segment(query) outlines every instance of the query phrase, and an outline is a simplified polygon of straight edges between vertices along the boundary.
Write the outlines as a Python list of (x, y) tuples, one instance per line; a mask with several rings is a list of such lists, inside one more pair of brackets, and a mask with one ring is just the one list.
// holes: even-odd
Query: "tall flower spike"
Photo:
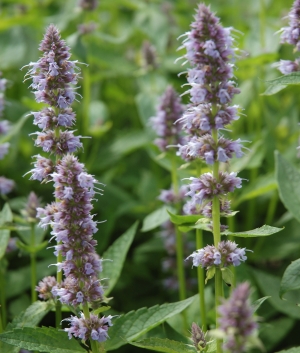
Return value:
[(150, 125), (159, 137), (153, 142), (160, 148), (161, 151), (166, 151), (168, 145), (175, 145), (183, 143), (183, 139), (181, 129), (181, 124), (174, 124), (181, 116), (183, 112), (183, 106), (181, 102), (180, 98), (176, 92), (173, 87), (169, 86), (164, 93), (161, 100), (157, 110), (156, 116), (150, 118)]
[(227, 300), (222, 299), (222, 304), (217, 309), (220, 316), (219, 318), (220, 328), (224, 333), (226, 338), (224, 345), (224, 349), (234, 353), (241, 353), (246, 351), (246, 345), (250, 338), (255, 332), (258, 326), (253, 316), (253, 309), (249, 303), (250, 289), (249, 283), (245, 282), (246, 283), (239, 284)]
[[(108, 337), (107, 330), (111, 324), (110, 317), (100, 319), (89, 314), (88, 306), (97, 307), (103, 298), (103, 289), (99, 280), (99, 275), (102, 270), (102, 262), (95, 249), (97, 242), (93, 239), (93, 235), (97, 230), (97, 223), (91, 214), (93, 197), (102, 190), (94, 185), (98, 183), (93, 176), (87, 173), (83, 164), (73, 155), (81, 146), (80, 137), (74, 135), (72, 128), (75, 122), (75, 114), (70, 106), (76, 95), (74, 88), (79, 76), (77, 62), (69, 60), (71, 55), (68, 48), (54, 25), (50, 25), (40, 45), (43, 56), (35, 63), (29, 63), (30, 71), (26, 74), (33, 79), (32, 87), (37, 101), (49, 105), (38, 112), (31, 112), (34, 118), (33, 123), (43, 130), (37, 133), (35, 145), (41, 147), (43, 151), (55, 156), (50, 158), (39, 155), (35, 156), (34, 168), (31, 172), (31, 179), (54, 182), (54, 190), (55, 201), (43, 208), (37, 207), (37, 216), (40, 220), (40, 226), (44, 228), (50, 225), (52, 229), (51, 233), (57, 242), (54, 253), (58, 256), (58, 274), (62, 271), (64, 278), (59, 274), (56, 282), (53, 278), (45, 278), (36, 288), (43, 299), (54, 298), (64, 304), (83, 309), (84, 314), (79, 318), (70, 318), (72, 328), (66, 329), (71, 339), (72, 334), (76, 337), (98, 341), (103, 341)], [(81, 334), (84, 330), (84, 337), (74, 329), (79, 325), (81, 326)]]
[[(6, 135), (10, 128), (10, 123), (6, 120), (2, 120), (5, 104), (5, 96), (4, 96), (7, 84), (7, 80), (4, 78), (2, 78), (2, 74), (0, 71), (0, 136), (2, 135)], [(6, 177), (2, 176), (0, 178), (0, 194), (5, 195), (11, 192), (15, 186), (15, 184), (13, 180), (5, 178)], [(10, 145), (7, 141), (6, 143), (0, 144), (0, 160), (4, 158), (8, 151)]]
[[(295, 0), (290, 11), (288, 16), (289, 22), (289, 26), (283, 28), (278, 32), (281, 32), (281, 43), (287, 43), (295, 46), (294, 51), (300, 51), (300, 0)], [(278, 68), (278, 69), (283, 75), (288, 74), (292, 72), (300, 71), (300, 58), (296, 58), (294, 61), (288, 60), (280, 60), (280, 62), (274, 64), (273, 66)]]
[[(239, 107), (235, 105), (230, 105), (233, 96), (239, 92), (233, 80), (233, 70), (235, 58), (235, 51), (233, 47), (232, 28), (223, 28), (218, 19), (205, 4), (200, 4), (195, 15), (195, 20), (191, 25), (191, 30), (186, 33), (186, 37), (181, 48), (186, 48), (186, 54), (182, 57), (192, 66), (187, 71), (187, 84), (190, 88), (183, 94), (190, 94), (190, 104), (178, 122), (182, 124), (183, 128), (187, 135), (186, 144), (178, 144), (178, 154), (185, 160), (200, 159), (213, 166), (217, 163), (228, 163), (234, 156), (239, 158), (244, 155), (242, 143), (240, 139), (233, 141), (220, 134), (219, 131), (227, 126), (233, 121), (238, 119)], [(226, 199), (226, 194), (241, 186), (241, 178), (236, 177), (236, 173), (219, 172), (219, 173), (205, 173), (199, 178), (190, 178), (191, 182), (187, 195), (193, 197), (184, 207), (185, 213), (200, 214), (211, 219), (212, 199), (216, 196), (223, 200), (220, 204), (220, 210), (222, 214), (230, 214), (230, 204)]]

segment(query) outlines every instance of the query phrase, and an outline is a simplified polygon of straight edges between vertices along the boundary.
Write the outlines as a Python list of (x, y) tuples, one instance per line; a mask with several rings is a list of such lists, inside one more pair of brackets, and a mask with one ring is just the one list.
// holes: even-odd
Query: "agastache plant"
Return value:
[[(186, 52), (183, 58), (190, 67), (186, 72), (189, 89), (185, 93), (190, 95), (190, 103), (183, 115), (178, 121), (183, 125), (183, 129), (187, 135), (187, 143), (178, 145), (178, 154), (185, 160), (190, 161), (198, 158), (213, 170), (196, 177), (191, 177), (187, 195), (192, 197), (185, 207), (186, 213), (197, 214), (210, 219), (210, 227), (213, 232), (214, 244), (199, 249), (187, 258), (193, 258), (193, 265), (208, 268), (207, 279), (212, 278), (215, 274), (215, 289), (216, 307), (223, 295), (222, 270), (231, 264), (237, 266), (246, 259), (245, 249), (239, 249), (236, 243), (229, 241), (221, 241), (221, 231), (226, 229), (220, 222), (220, 216), (231, 216), (230, 203), (227, 199), (227, 194), (241, 187), (242, 179), (234, 172), (229, 173), (220, 169), (220, 163), (228, 163), (233, 156), (240, 157), (244, 154), (242, 150), (241, 140), (233, 141), (225, 137), (221, 131), (227, 129), (228, 125), (239, 118), (239, 107), (231, 104), (233, 96), (240, 92), (234, 81), (233, 72), (235, 57), (234, 41), (232, 35), (233, 28), (223, 28), (218, 19), (205, 4), (200, 4), (195, 15), (195, 20), (191, 25), (190, 31), (186, 33), (181, 49), (185, 48)], [(217, 339), (217, 352), (221, 352), (221, 342)], [(201, 309), (203, 311), (204, 303)]]
[[(27, 65), (31, 68), (27, 74), (34, 81), (31, 85), (37, 101), (49, 105), (38, 112), (33, 112), (34, 122), (42, 131), (36, 133), (35, 145), (42, 148), (44, 152), (51, 154), (48, 158), (40, 155), (35, 156), (34, 167), (31, 171), (31, 178), (43, 182), (53, 181), (55, 201), (42, 208), (37, 208), (37, 216), (42, 227), (51, 226), (53, 237), (56, 241), (55, 252), (58, 271), (56, 284), (54, 278), (48, 277), (39, 283), (38, 289), (42, 298), (54, 297), (57, 303), (62, 303), (83, 311), (80, 317), (73, 316), (69, 319), (70, 327), (65, 329), (71, 339), (72, 335), (85, 341), (89, 339), (93, 352), (97, 353), (96, 341), (101, 342), (108, 338), (107, 330), (111, 323), (111, 316), (104, 318), (99, 318), (89, 312), (89, 307), (96, 308), (103, 298), (103, 289), (99, 280), (99, 274), (102, 269), (101, 260), (95, 250), (97, 243), (93, 238), (93, 234), (97, 231), (97, 222), (93, 220), (92, 209), (92, 201), (96, 193), (101, 190), (94, 186), (98, 183), (93, 176), (87, 173), (84, 166), (73, 153), (83, 146), (79, 136), (75, 136), (71, 129), (75, 121), (75, 114), (70, 106), (75, 99), (76, 94), (74, 86), (77, 82), (79, 75), (79, 71), (76, 61), (70, 61), (71, 54), (65, 42), (61, 39), (59, 31), (54, 25), (50, 25), (47, 29), (39, 48), (43, 55), (38, 61)], [(57, 304), (57, 326), (61, 320), (60, 308)], [(62, 272), (65, 277), (62, 281)]]
[[(281, 33), (281, 43), (285, 43), (289, 44), (294, 45), (294, 52), (300, 52), (300, 27), (299, 23), (300, 19), (300, 0), (296, 0), (293, 4), (288, 16), (289, 22), (289, 26), (283, 28), (278, 32)], [(280, 72), (285, 75), (294, 72), (300, 71), (300, 58), (296, 58), (294, 61), (288, 60), (279, 60), (281, 61), (272, 65), (275, 67), (277, 67)]]
[(226, 352), (237, 353), (241, 353), (247, 351), (247, 344), (251, 344), (251, 340), (255, 342), (256, 341), (255, 336), (257, 332), (258, 324), (254, 317), (254, 311), (249, 302), (250, 292), (250, 288), (249, 283), (245, 282), (238, 285), (227, 300), (222, 299), (222, 303), (217, 309), (220, 315), (219, 319), (220, 329), (224, 336), (225, 340), (223, 347)]
[[(1, 78), (2, 74), (0, 71), (0, 136), (5, 135), (7, 134), (10, 128), (10, 123), (6, 120), (2, 120), (4, 110), (5, 106), (5, 93), (7, 85), (7, 80), (2, 77)], [(14, 181), (3, 176), (0, 176), (0, 193), (1, 195), (5, 195), (11, 192), (15, 186), (15, 185)], [(0, 159), (3, 159), (8, 152), (9, 146), (11, 145), (7, 142), (5, 142), (0, 144)]]

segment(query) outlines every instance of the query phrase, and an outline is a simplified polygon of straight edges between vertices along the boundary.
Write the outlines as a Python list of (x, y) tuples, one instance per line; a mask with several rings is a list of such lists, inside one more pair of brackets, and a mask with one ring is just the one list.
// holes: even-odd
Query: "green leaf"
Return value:
[(27, 114), (25, 115), (24, 115), (19, 119), (17, 123), (12, 126), (9, 130), (7, 134), (3, 135), (4, 136), (0, 138), (0, 144), (4, 143), (8, 141), (10, 141), (11, 138), (20, 131), (23, 125), (30, 115), (31, 114)]
[(282, 155), (277, 151), (275, 151), (276, 171), (276, 176), (278, 184), (279, 190), (279, 194), (280, 198), (287, 209), (300, 223), (300, 173), (295, 167), (282, 157)]
[(252, 305), (253, 311), (256, 312), (263, 303), (266, 300), (270, 298), (270, 296), (267, 296), (263, 297), (255, 301)]
[(129, 343), (137, 347), (144, 348), (160, 352), (171, 353), (194, 353), (196, 352), (195, 348), (192, 347), (181, 342), (171, 340), (167, 339), (155, 338), (149, 338), (137, 342)]
[(223, 268), (221, 268), (222, 278), (223, 280), (226, 284), (231, 286), (233, 284), (234, 276), (231, 270), (227, 267)]
[(204, 218), (200, 215), (178, 215), (174, 214), (169, 211), (167, 212), (169, 213), (171, 222), (175, 224), (180, 225), (191, 223), (194, 225), (198, 222), (200, 218)]
[(169, 216), (168, 211), (166, 206), (162, 206), (162, 207), (158, 209), (146, 216), (143, 222), (142, 228), (141, 230), (142, 232), (146, 232), (151, 230), (159, 226), (165, 222), (169, 219)]
[(193, 302), (195, 298), (195, 296), (179, 302), (154, 306), (150, 308), (142, 308), (136, 311), (132, 311), (115, 320), (114, 325), (109, 330), (110, 339), (105, 342), (105, 350), (111, 350), (116, 349), (130, 341), (136, 340), (139, 337), (176, 314), (181, 312)]
[(40, 301), (36, 301), (31, 305), (23, 312), (18, 315), (9, 326), (11, 330), (11, 328), (21, 328), (25, 326), (33, 327), (39, 324), (39, 323), (44, 316), (50, 311), (55, 308), (55, 304), (50, 301), (44, 302)]
[(256, 269), (251, 269), (251, 273), (252, 273), (258, 286), (263, 294), (270, 297), (269, 302), (276, 310), (289, 316), (295, 319), (300, 319), (300, 310), (295, 310), (295, 303), (299, 303), (299, 297), (297, 292), (290, 292), (286, 294), (288, 297), (289, 301), (285, 301), (281, 300), (279, 296), (280, 282), (280, 278), (275, 276)]
[(0, 341), (22, 348), (29, 350), (42, 352), (57, 353), (86, 353), (86, 350), (81, 347), (75, 339), (69, 340), (68, 336), (66, 332), (59, 331), (53, 328), (37, 328), (25, 327), (15, 329), (0, 334)]
[(300, 289), (300, 259), (296, 259), (298, 260), (294, 261), (288, 266), (283, 275), (280, 286), (280, 290), (279, 294), (282, 299), (283, 296), (286, 292), (295, 290)]
[(261, 227), (253, 230), (242, 232), (231, 232), (227, 231), (220, 233), (224, 235), (229, 235), (237, 237), (243, 237), (247, 238), (252, 237), (261, 237), (268, 236), (279, 232), (284, 228), (279, 228), (266, 225), (265, 225)]
[(215, 266), (211, 266), (213, 267), (208, 268), (206, 274), (205, 284), (207, 284), (208, 280), (213, 278), (215, 274)]
[(112, 261), (103, 261), (103, 270), (101, 273), (101, 277), (109, 279), (109, 283), (108, 287), (105, 291), (105, 295), (109, 294), (115, 285), (120, 275), (127, 253), (132, 242), (137, 228), (138, 222), (136, 222), (121, 236), (115, 241), (103, 255), (103, 258)]
[(262, 94), (265, 95), (271, 95), (276, 93), (283, 89), (287, 86), (293, 84), (300, 84), (300, 73), (298, 72), (294, 72), (289, 74), (288, 74), (277, 78), (272, 80), (266, 81), (269, 85), (268, 89)]
[(300, 347), (294, 347), (287, 350), (283, 350), (276, 353), (300, 353)]
[[(10, 230), (6, 229), (0, 229), (0, 259), (4, 256), (8, 243), (10, 235)], [(3, 225), (8, 222), (12, 222), (13, 218), (13, 217), (12, 213), (8, 204), (6, 203), (3, 208), (0, 214), (0, 225)]]

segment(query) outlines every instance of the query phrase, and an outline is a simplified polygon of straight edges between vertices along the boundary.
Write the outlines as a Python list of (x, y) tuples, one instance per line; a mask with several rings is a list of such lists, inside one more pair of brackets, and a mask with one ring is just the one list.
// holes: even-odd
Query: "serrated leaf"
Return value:
[(300, 289), (300, 259), (297, 259), (290, 264), (285, 271), (282, 278), (280, 286), (280, 290), (279, 294), (281, 298), (282, 298), (285, 293), (289, 291)]
[[(8, 243), (10, 235), (10, 230), (6, 229), (1, 229), (0, 232), (0, 259), (4, 256)], [(0, 224), (3, 225), (8, 222), (12, 222), (13, 218), (13, 217), (12, 213), (8, 204), (6, 203), (3, 208), (0, 214)]]
[(291, 214), (300, 222), (300, 172), (291, 164), (285, 159), (282, 156), (277, 150), (275, 152), (276, 171), (275, 172), (278, 184), (279, 191), (279, 195), (284, 205)]
[(111, 350), (116, 349), (129, 341), (133, 341), (150, 330), (176, 314), (181, 312), (193, 302), (195, 298), (195, 296), (179, 302), (154, 306), (150, 308), (142, 308), (136, 311), (132, 311), (122, 316), (114, 321), (114, 326), (111, 327), (109, 331), (110, 339), (105, 342), (105, 350)]
[(103, 255), (103, 258), (112, 261), (103, 261), (103, 270), (101, 273), (101, 278), (108, 278), (109, 282), (108, 288), (105, 291), (105, 295), (109, 294), (115, 285), (120, 275), (127, 253), (132, 242), (137, 228), (138, 222), (136, 222), (121, 236), (115, 241)]
[(16, 317), (14, 319), (10, 325), (10, 329), (12, 328), (33, 327), (39, 324), (39, 323), (46, 314), (51, 310), (55, 308), (55, 304), (50, 301), (45, 302), (39, 301), (37, 301), (30, 305), (25, 311), (21, 313)]
[(166, 206), (162, 206), (162, 207), (149, 214), (150, 215), (146, 216), (143, 222), (142, 228), (141, 230), (142, 232), (146, 232), (156, 228), (165, 222), (169, 219), (169, 216), (168, 211)]
[(196, 349), (192, 347), (181, 342), (165, 339), (158, 338), (154, 337), (156, 338), (151, 338), (145, 339), (137, 342), (133, 342), (129, 343), (131, 344), (138, 347), (156, 351), (158, 352), (173, 353), (195, 353)]
[(283, 89), (288, 85), (295, 84), (300, 84), (300, 73), (298, 72), (294, 72), (289, 74), (288, 74), (277, 78), (272, 80), (266, 81), (269, 86), (267, 90), (262, 94), (264, 95), (271, 95), (278, 92)]
[(81, 347), (75, 339), (69, 340), (68, 336), (66, 332), (59, 331), (53, 328), (37, 328), (25, 327), (23, 328), (18, 328), (0, 334), (0, 340), (6, 343), (22, 348), (29, 350), (42, 352), (57, 353), (86, 353), (86, 350)]
[(268, 236), (279, 232), (284, 228), (279, 228), (266, 225), (262, 226), (253, 230), (242, 232), (231, 232), (227, 231), (220, 233), (224, 235), (229, 235), (237, 237), (243, 237), (247, 238), (254, 237), (261, 237)]
[(227, 267), (223, 268), (221, 268), (222, 278), (224, 282), (228, 285), (232, 285), (233, 284), (234, 276), (231, 270)]
[(196, 224), (197, 220), (198, 222), (200, 218), (204, 218), (200, 215), (178, 215), (171, 213), (173, 212), (168, 211), (168, 213), (170, 216), (170, 218), (171, 222), (177, 225), (186, 225), (190, 223), (191, 223), (191, 226)]
[(270, 296), (267, 296), (263, 297), (255, 301), (252, 305), (253, 311), (256, 312), (263, 303), (266, 300), (270, 298)]

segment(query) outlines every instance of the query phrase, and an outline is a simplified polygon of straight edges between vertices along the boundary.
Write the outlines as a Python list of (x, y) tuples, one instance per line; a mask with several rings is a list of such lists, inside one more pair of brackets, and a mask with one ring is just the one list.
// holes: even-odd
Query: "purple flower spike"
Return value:
[(217, 309), (220, 315), (219, 319), (220, 329), (225, 332), (226, 338), (224, 345), (224, 349), (233, 353), (241, 353), (246, 351), (246, 345), (248, 340), (255, 332), (258, 326), (253, 316), (253, 309), (249, 303), (250, 289), (249, 283), (245, 282), (237, 286), (237, 287), (232, 293), (229, 299), (222, 299), (222, 304)]
[(181, 103), (180, 99), (174, 89), (170, 85), (166, 90), (162, 98), (159, 106), (157, 111), (157, 115), (151, 118), (149, 122), (152, 128), (156, 133), (159, 138), (155, 139), (155, 144), (159, 147), (161, 151), (166, 151), (167, 145), (176, 145), (183, 141), (181, 131), (181, 124), (174, 124), (181, 116), (183, 112), (183, 107)]

